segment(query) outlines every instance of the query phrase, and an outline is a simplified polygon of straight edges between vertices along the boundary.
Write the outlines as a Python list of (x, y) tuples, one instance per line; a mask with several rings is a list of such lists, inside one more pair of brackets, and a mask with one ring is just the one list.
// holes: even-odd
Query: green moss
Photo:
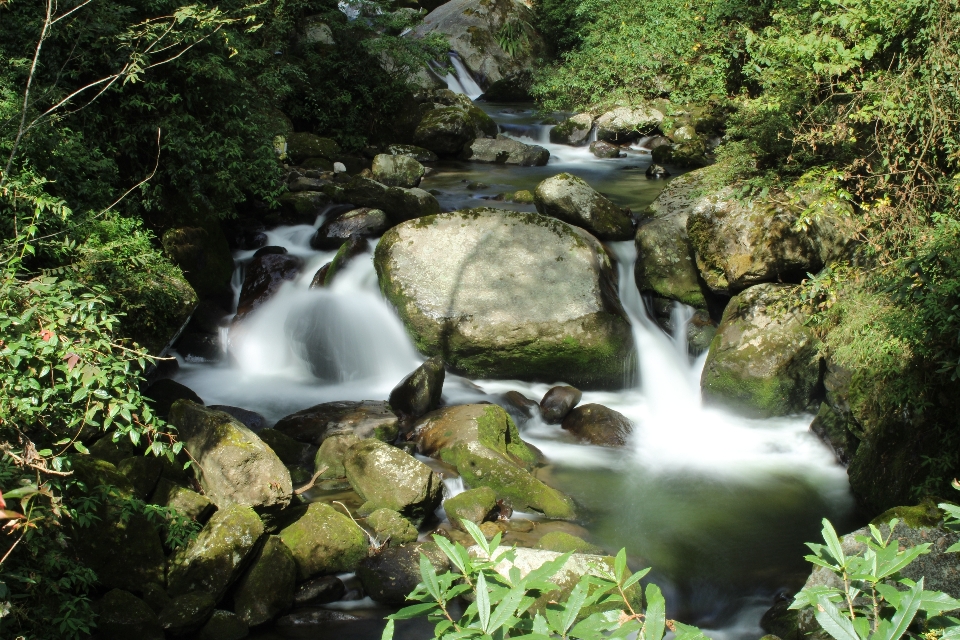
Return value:
[(538, 542), (537, 546), (542, 549), (562, 553), (572, 552), (573, 553), (596, 554), (604, 553), (601, 548), (589, 543), (582, 539), (562, 531), (551, 531), (542, 537)]
[(479, 525), (496, 506), (497, 494), (492, 488), (484, 486), (469, 490), (448, 499), (442, 504), (450, 522), (458, 528), (462, 528), (461, 520), (466, 520)]
[(300, 518), (280, 531), (279, 536), (292, 553), (296, 562), (299, 579), (304, 580), (318, 574), (354, 570), (362, 559), (367, 556), (368, 546), (366, 535), (352, 520), (329, 505), (321, 503), (311, 503)]
[(889, 523), (894, 517), (912, 528), (921, 528), (936, 527), (943, 519), (943, 513), (933, 499), (929, 498), (914, 506), (900, 506), (889, 509), (870, 522), (876, 526)]

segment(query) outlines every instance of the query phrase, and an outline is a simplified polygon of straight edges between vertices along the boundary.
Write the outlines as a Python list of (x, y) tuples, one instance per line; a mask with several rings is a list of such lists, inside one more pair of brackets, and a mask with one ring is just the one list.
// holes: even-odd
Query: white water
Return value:
[(468, 96), (472, 100), (474, 100), (484, 93), (483, 91), (464, 64), (457, 53), (451, 51), (449, 54), (449, 61), (455, 72), (447, 72), (443, 77), (447, 84), (449, 89), (457, 93)]

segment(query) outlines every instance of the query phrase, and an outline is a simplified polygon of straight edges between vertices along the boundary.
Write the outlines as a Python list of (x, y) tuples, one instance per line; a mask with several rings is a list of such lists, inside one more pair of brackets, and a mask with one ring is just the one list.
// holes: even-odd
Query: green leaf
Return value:
[(923, 578), (921, 578), (916, 585), (911, 588), (901, 599), (900, 605), (896, 608), (896, 612), (891, 620), (891, 625), (888, 632), (883, 636), (881, 640), (898, 640), (904, 635), (919, 609), (922, 600), (923, 584)]
[(826, 546), (834, 560), (842, 567), (846, 564), (846, 558), (842, 548), (841, 543), (837, 536), (836, 532), (830, 521), (825, 518), (822, 521), (823, 526), (822, 533)]
[(480, 548), (484, 551), (485, 555), (490, 556), (490, 551), (488, 543), (484, 535), (476, 524), (465, 519), (461, 519), (461, 523), (464, 528), (471, 536)]
[(665, 625), (665, 600), (658, 586), (653, 583), (646, 585), (645, 593), (646, 603), (645, 619), (643, 627), (644, 640), (660, 640), (663, 638)]
[(676, 631), (673, 640), (708, 640), (701, 629), (691, 625), (687, 625), (679, 622), (675, 622)]
[(435, 542), (454, 565), (461, 573), (465, 573), (466, 569), (462, 559), (455, 548), (453, 543), (443, 536), (442, 536), (436, 534), (432, 536)]
[(503, 626), (510, 617), (514, 615), (521, 600), (525, 594), (525, 590), (521, 587), (514, 587), (500, 602), (491, 615), (487, 632), (493, 633)]
[(439, 604), (432, 602), (428, 603), (425, 603), (413, 605), (403, 608), (387, 617), (390, 619), (395, 620), (401, 620), (419, 617), (435, 609), (439, 610)]
[(84, 446), (81, 442), (77, 441), (73, 445), (76, 450), (80, 453), (85, 455), (89, 455), (89, 451), (86, 446)]
[(482, 630), (487, 633), (490, 619), (490, 607), (489, 594), (487, 588), (486, 580), (483, 571), (478, 574), (476, 586), (476, 600), (477, 608)]
[(587, 583), (581, 579), (572, 590), (564, 604), (565, 608), (560, 619), (560, 627), (558, 630), (565, 635), (575, 622), (582, 608), (588, 594), (587, 589)]
[(622, 582), (626, 566), (626, 553), (623, 547), (617, 554), (615, 559), (614, 570), (615, 568), (614, 574), (618, 583)]
[(439, 585), (435, 568), (428, 558), (421, 552), (419, 561), (421, 576), (425, 586), (432, 597), (437, 601), (441, 601), (441, 595)]
[(394, 630), (394, 619), (388, 619), (380, 640), (393, 640)]
[(646, 568), (642, 570), (632, 574), (622, 585), (623, 590), (626, 590), (632, 586), (644, 577), (650, 572), (651, 568)]
[(815, 611), (815, 618), (820, 624), (831, 636), (837, 640), (862, 640), (853, 626), (850, 620), (842, 614), (832, 602), (822, 596), (818, 599)]

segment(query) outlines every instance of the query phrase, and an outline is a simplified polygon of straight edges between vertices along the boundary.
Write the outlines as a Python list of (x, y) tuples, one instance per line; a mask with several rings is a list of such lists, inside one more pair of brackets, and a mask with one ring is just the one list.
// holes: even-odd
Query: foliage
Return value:
[(944, 638), (960, 638), (960, 620), (939, 616), (944, 612), (960, 609), (960, 601), (944, 593), (924, 590), (922, 577), (917, 583), (899, 576), (899, 572), (921, 555), (929, 553), (930, 543), (924, 543), (901, 551), (895, 540), (891, 543), (897, 520), (891, 521), (886, 538), (876, 526), (870, 525), (871, 536), (857, 536), (856, 540), (864, 546), (863, 553), (847, 556), (831, 523), (824, 519), (822, 533), (825, 544), (807, 543), (813, 554), (805, 557), (814, 565), (831, 571), (844, 587), (820, 586), (806, 587), (797, 594), (790, 609), (812, 609), (817, 622), (836, 640), (898, 640), (906, 634), (912, 625), (922, 625), (925, 631), (935, 631), (937, 636)]
[[(435, 639), (467, 638), (496, 639), (520, 637), (538, 640), (553, 638), (592, 640), (629, 637), (635, 633), (645, 640), (661, 640), (667, 628), (681, 640), (702, 640), (706, 637), (698, 629), (666, 618), (665, 601), (657, 585), (646, 585), (643, 607), (637, 606), (634, 594), (640, 591), (639, 582), (650, 569), (631, 574), (627, 571), (625, 550), (620, 551), (611, 567), (601, 564), (592, 567), (592, 572), (583, 576), (563, 600), (549, 595), (560, 589), (551, 580), (565, 565), (573, 554), (565, 553), (522, 576), (520, 570), (512, 565), (517, 549), (501, 549), (499, 532), (489, 543), (475, 524), (463, 519), (463, 524), (481, 551), (475, 558), (461, 545), (434, 534), (434, 540), (457, 571), (438, 574), (432, 563), (421, 553), (420, 568), (423, 581), (407, 599), (420, 602), (391, 615), (383, 635), (384, 640), (392, 640), (395, 621), (423, 616), (436, 623)], [(451, 605), (460, 597), (471, 602), (457, 620)], [(496, 570), (504, 563), (511, 564), (506, 577)]]

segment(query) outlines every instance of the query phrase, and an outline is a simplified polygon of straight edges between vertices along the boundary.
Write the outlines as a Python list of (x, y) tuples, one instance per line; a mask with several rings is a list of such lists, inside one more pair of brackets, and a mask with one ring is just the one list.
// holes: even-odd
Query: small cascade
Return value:
[(686, 357), (688, 353), (688, 332), (689, 324), (696, 310), (691, 307), (675, 301), (672, 306), (671, 311), (671, 326), (673, 330), (672, 337), (679, 354)]
[(465, 95), (474, 100), (483, 94), (483, 90), (476, 81), (459, 56), (455, 51), (449, 51), (449, 60), (454, 70), (454, 73), (447, 72), (444, 77), (449, 89), (457, 93)]

